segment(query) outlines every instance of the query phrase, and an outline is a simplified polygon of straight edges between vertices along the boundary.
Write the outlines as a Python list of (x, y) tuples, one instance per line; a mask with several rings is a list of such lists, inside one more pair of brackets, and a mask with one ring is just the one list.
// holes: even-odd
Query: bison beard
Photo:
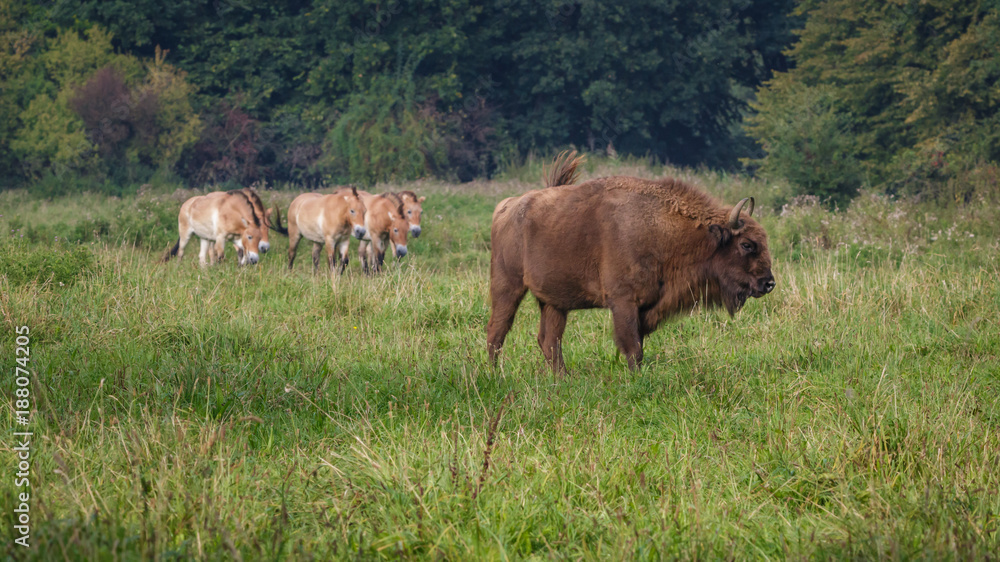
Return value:
[(561, 153), (546, 177), (546, 188), (501, 201), (494, 212), (491, 233), (491, 316), (487, 329), (487, 350), (494, 364), (522, 299), (529, 290), (539, 302), (541, 317), (538, 341), (549, 365), (557, 372), (565, 369), (560, 344), (569, 310), (602, 307), (611, 309), (616, 343), (634, 370), (642, 364), (642, 340), (665, 319), (698, 305), (723, 306), (733, 315), (751, 298), (765, 295), (775, 287), (765, 231), (751, 217), (754, 199), (748, 198), (729, 209), (695, 188), (673, 179), (653, 181), (629, 177), (600, 178), (573, 186), (581, 158)]

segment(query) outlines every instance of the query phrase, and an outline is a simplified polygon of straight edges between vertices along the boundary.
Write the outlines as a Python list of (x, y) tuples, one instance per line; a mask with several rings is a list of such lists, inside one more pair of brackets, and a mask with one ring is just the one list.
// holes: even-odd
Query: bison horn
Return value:
[(739, 216), (745, 204), (749, 201), (749, 205), (747, 211), (748, 216), (751, 216), (755, 205), (754, 198), (751, 197), (742, 199), (732, 210), (729, 217), (729, 225), (730, 229), (735, 230), (740, 228), (743, 226), (739, 218)]

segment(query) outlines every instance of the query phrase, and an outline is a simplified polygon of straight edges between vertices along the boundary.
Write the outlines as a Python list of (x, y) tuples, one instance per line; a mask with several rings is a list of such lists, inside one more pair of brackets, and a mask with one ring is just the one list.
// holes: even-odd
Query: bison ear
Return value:
[(718, 247), (724, 247), (731, 241), (732, 235), (731, 230), (719, 225), (714, 224), (709, 226), (709, 231), (717, 243)]

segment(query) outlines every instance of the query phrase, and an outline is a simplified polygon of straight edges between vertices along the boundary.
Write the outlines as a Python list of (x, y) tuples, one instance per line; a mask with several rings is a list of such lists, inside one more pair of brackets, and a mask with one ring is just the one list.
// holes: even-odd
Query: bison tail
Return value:
[(176, 256), (179, 250), (180, 244), (180, 239), (178, 239), (174, 246), (166, 251), (163, 256), (162, 261), (165, 262), (169, 261), (171, 257)]
[(562, 151), (554, 160), (551, 167), (547, 169), (543, 166), (543, 178), (545, 182), (545, 187), (551, 187), (565, 185), (571, 185), (575, 183), (580, 173), (577, 167), (587, 159), (582, 155), (577, 156), (577, 151)]
[(273, 208), (273, 224), (268, 225), (271, 229), (285, 236), (288, 236), (288, 229), (281, 224), (281, 217), (279, 208), (275, 205)]

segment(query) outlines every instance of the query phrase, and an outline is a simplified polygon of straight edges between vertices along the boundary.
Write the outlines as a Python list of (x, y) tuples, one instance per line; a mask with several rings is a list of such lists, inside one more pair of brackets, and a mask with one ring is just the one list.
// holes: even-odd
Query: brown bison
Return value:
[(495, 363), (519, 305), (528, 290), (536, 297), (542, 312), (538, 340), (548, 364), (558, 373), (565, 368), (560, 344), (570, 310), (604, 307), (612, 310), (615, 342), (633, 370), (642, 365), (644, 338), (666, 318), (693, 308), (699, 302), (711, 306), (722, 304), (731, 315), (740, 309), (749, 297), (762, 297), (775, 287), (765, 230), (752, 218), (753, 198), (744, 199), (730, 209), (702, 192), (674, 178), (655, 181), (629, 177), (606, 177), (571, 186), (578, 174), (577, 167), (583, 158), (564, 154), (557, 158), (546, 178), (546, 188), (502, 200), (494, 210), (491, 233), (491, 315), (487, 329), (487, 349), (491, 361)]

